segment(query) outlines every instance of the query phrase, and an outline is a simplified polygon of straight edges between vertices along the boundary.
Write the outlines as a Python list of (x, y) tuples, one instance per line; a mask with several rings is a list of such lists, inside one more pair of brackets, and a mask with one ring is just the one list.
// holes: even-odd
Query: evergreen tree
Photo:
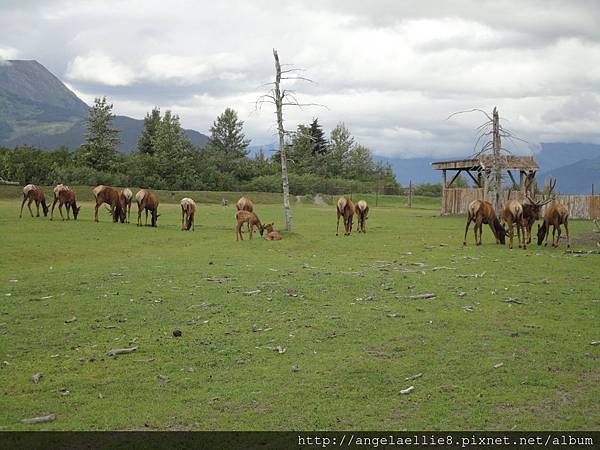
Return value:
[(161, 125), (161, 116), (159, 107), (154, 107), (151, 113), (147, 113), (144, 119), (144, 128), (138, 140), (138, 152), (143, 154), (154, 155), (155, 151), (155, 144)]
[(339, 176), (343, 173), (345, 165), (349, 156), (350, 152), (354, 146), (354, 139), (349, 131), (343, 123), (339, 123), (330, 133), (330, 155), (328, 163), (329, 168), (328, 173), (335, 176)]
[(211, 135), (207, 144), (228, 159), (235, 159), (247, 157), (247, 150), (250, 140), (246, 140), (243, 131), (243, 126), (244, 122), (239, 120), (236, 111), (228, 107), (215, 121), (210, 129)]
[(118, 135), (119, 130), (112, 127), (112, 122), (114, 118), (114, 114), (112, 113), (113, 105), (108, 103), (106, 97), (97, 97), (94, 101), (94, 105), (90, 108), (87, 123), (87, 133), (85, 137), (85, 143), (78, 149), (78, 158), (86, 165), (100, 171), (106, 171), (110, 170), (117, 156), (117, 152), (116, 147), (120, 142)]
[(321, 126), (318, 122), (318, 118), (315, 118), (311, 124), (309, 129), (309, 133), (312, 141), (313, 149), (313, 154), (319, 155), (323, 155), (327, 153), (328, 149), (328, 144), (323, 130)]
[(362, 145), (356, 145), (350, 150), (345, 170), (345, 176), (350, 179), (357, 180), (367, 180), (372, 179), (375, 172), (375, 164), (371, 153), (369, 149)]

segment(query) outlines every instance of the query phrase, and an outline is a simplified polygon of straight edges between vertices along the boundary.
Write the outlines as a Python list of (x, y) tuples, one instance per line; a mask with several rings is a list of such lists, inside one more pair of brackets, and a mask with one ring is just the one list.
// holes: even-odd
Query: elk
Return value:
[(159, 204), (158, 197), (153, 193), (149, 191), (142, 189), (136, 193), (136, 199), (138, 207), (138, 218), (137, 225), (141, 227), (141, 214), (143, 209), (145, 212), (145, 225), (147, 226), (148, 215), (148, 211), (152, 212), (151, 213), (151, 226), (156, 228), (157, 224), (157, 219), (159, 216), (157, 212)]
[(357, 226), (357, 232), (366, 233), (366, 221), (368, 218), (369, 209), (368, 204), (366, 200), (359, 200), (356, 204)]
[(23, 199), (21, 207), (20, 216), (18, 217), (22, 218), (22, 213), (23, 207), (26, 201), (28, 201), (27, 205), (29, 210), (32, 217), (34, 217), (31, 208), (31, 203), (35, 201), (37, 212), (36, 218), (40, 216), (39, 210), (39, 206), (41, 203), (44, 215), (46, 217), (49, 209), (47, 205), (46, 206), (45, 196), (42, 188), (38, 186), (31, 184), (27, 184), (23, 189)]
[[(508, 199), (505, 203), (502, 210), (502, 219), (508, 226), (508, 231), (510, 240), (509, 243), (509, 248), (512, 249), (513, 247), (514, 227), (516, 226), (519, 244), (519, 248), (526, 248), (525, 232), (523, 228), (523, 207), (519, 201)], [(508, 195), (510, 198), (510, 190)]]
[(280, 233), (273, 228), (274, 222), (273, 223), (264, 225), (264, 229), (267, 233), (265, 239), (271, 241), (275, 241), (282, 240), (282, 237)]
[[(531, 187), (533, 180), (532, 178), (526, 185), (526, 197), (529, 202), (522, 204), (523, 208), (523, 226), (527, 234), (526, 244), (531, 244), (531, 232), (533, 224), (540, 219), (540, 215), (542, 207), (554, 200), (553, 191), (556, 184), (556, 179), (552, 178), (548, 186), (547, 193), (541, 201), (535, 201), (535, 192)], [(529, 194), (530, 191), (532, 195)]]
[(182, 230), (190, 230), (190, 227), (194, 231), (194, 218), (196, 209), (196, 205), (193, 199), (189, 198), (183, 198), (180, 202), (181, 207), (182, 219)]
[(121, 192), (121, 194), (124, 200), (126, 211), (126, 223), (130, 223), (130, 212), (133, 198), (133, 194), (131, 190), (128, 188), (124, 188)]
[(53, 213), (56, 203), (58, 202), (58, 207), (62, 220), (65, 220), (62, 211), (62, 206), (64, 205), (66, 210), (67, 220), (70, 220), (70, 211), (72, 208), (74, 220), (77, 220), (78, 214), (81, 208), (77, 206), (75, 192), (69, 187), (62, 184), (58, 184), (54, 189), (54, 199), (51, 210), (51, 216), (50, 220), (53, 220)]
[[(244, 196), (242, 196), (236, 203), (236, 209), (239, 211), (243, 210), (244, 211), (253, 212), (253, 204), (251, 200)], [(248, 223), (248, 231), (250, 230), (250, 226)]]
[[(481, 245), (482, 228), (482, 224), (488, 224), (496, 239), (496, 244), (505, 244), (505, 230), (496, 216), (492, 205), (490, 202), (478, 200), (474, 200), (469, 204), (463, 244), (465, 247), (467, 244), (467, 234), (470, 223), (475, 221), (474, 230), (476, 245)], [(477, 233), (479, 229), (479, 238)]]
[(94, 218), (95, 222), (98, 222), (98, 208), (104, 203), (110, 206), (110, 212), (114, 224), (118, 221), (125, 223), (125, 200), (122, 194), (115, 189), (109, 186), (100, 185), (93, 189), (93, 193), (96, 200)]
[(345, 196), (339, 198), (336, 206), (337, 212), (337, 220), (336, 237), (339, 233), (339, 223), (340, 217), (343, 217), (344, 227), (345, 231), (344, 235), (347, 236), (351, 235), (353, 217), (355, 212), (355, 207), (351, 200)]
[[(570, 242), (568, 226), (569, 210), (564, 204), (554, 204), (549, 207), (544, 215), (543, 226), (538, 225), (537, 238), (538, 236), (538, 245), (541, 245), (545, 237), (546, 241), (545, 244), (547, 247), (550, 226), (553, 226), (553, 230), (552, 237), (553, 235), (552, 247), (558, 247), (561, 234), (560, 224), (564, 224), (567, 235), (567, 248), (570, 248)], [(558, 235), (555, 241), (555, 234), (558, 229)]]
[(237, 222), (236, 227), (236, 241), (243, 240), (242, 232), (241, 229), (244, 223), (247, 223), (249, 228), (250, 238), (251, 240), (253, 235), (254, 226), (258, 227), (261, 237), (263, 236), (264, 228), (256, 214), (252, 212), (242, 210), (236, 211), (235, 217)]

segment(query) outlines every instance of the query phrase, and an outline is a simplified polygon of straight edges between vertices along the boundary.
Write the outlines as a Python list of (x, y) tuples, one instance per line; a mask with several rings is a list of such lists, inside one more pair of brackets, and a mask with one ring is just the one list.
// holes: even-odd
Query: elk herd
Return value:
[[(529, 194), (530, 184), (526, 186), (526, 199), (528, 203), (510, 199), (511, 191), (508, 191), (507, 199), (502, 208), (500, 217), (507, 227), (502, 224), (496, 215), (492, 204), (486, 201), (478, 200), (472, 201), (468, 207), (463, 245), (467, 245), (467, 233), (471, 222), (475, 222), (474, 229), (476, 245), (481, 245), (482, 224), (488, 224), (498, 244), (504, 244), (507, 234), (509, 238), (509, 249), (513, 248), (514, 231), (516, 227), (519, 248), (526, 249), (531, 242), (531, 231), (534, 223), (539, 220), (543, 206), (556, 200), (552, 193), (556, 183), (556, 179), (552, 179), (549, 185), (547, 194), (539, 201)], [(555, 203), (546, 208), (541, 227), (538, 223), (537, 242), (540, 246), (545, 240), (547, 245), (551, 225), (553, 229), (552, 234), (552, 247), (558, 247), (561, 234), (561, 224), (565, 227), (567, 238), (567, 247), (570, 247), (568, 224), (569, 213), (566, 205)]]
[[(513, 247), (514, 232), (516, 228), (519, 248), (526, 248), (531, 242), (531, 231), (534, 224), (540, 217), (543, 206), (556, 200), (552, 193), (557, 180), (552, 180), (548, 193), (540, 201), (526, 193), (526, 203), (510, 198), (510, 190), (498, 218), (491, 203), (481, 200), (473, 200), (468, 207), (463, 245), (467, 245), (467, 235), (470, 224), (474, 222), (475, 245), (482, 245), (482, 224), (488, 224), (498, 244), (505, 244), (507, 235), (509, 240), (509, 249)], [(109, 186), (99, 185), (92, 190), (95, 201), (94, 221), (98, 223), (98, 211), (104, 204), (111, 217), (113, 222), (129, 223), (131, 206), (134, 196), (129, 187), (119, 191)], [(243, 195), (236, 203), (235, 224), (236, 240), (243, 240), (243, 229), (245, 225), (251, 240), (256, 227), (261, 237), (267, 232), (263, 239), (275, 241), (283, 239), (281, 234), (273, 228), (275, 223), (263, 224), (255, 212), (253, 202)], [(561, 234), (561, 225), (564, 225), (567, 236), (567, 247), (570, 247), (568, 224), (569, 213), (567, 207), (561, 204), (555, 203), (547, 207), (543, 217), (542, 226), (538, 225), (537, 236), (538, 245), (548, 241), (552, 225), (552, 247), (558, 247)], [(337, 221), (336, 236), (339, 236), (339, 222), (342, 218), (345, 236), (350, 236), (352, 229), (354, 216), (356, 215), (358, 233), (366, 233), (366, 223), (369, 213), (369, 207), (366, 200), (360, 200), (355, 204), (345, 195), (338, 199), (336, 206)], [(65, 220), (62, 209), (64, 205), (68, 221), (72, 210), (73, 219), (77, 220), (81, 207), (77, 205), (75, 191), (68, 186), (59, 183), (53, 190), (54, 198), (51, 209), (51, 221), (57, 203), (61, 218)], [(159, 199), (153, 192), (142, 188), (134, 195), (138, 208), (137, 225), (142, 227), (142, 212), (145, 212), (145, 225), (148, 226), (148, 216), (150, 212), (150, 226), (157, 227)], [(46, 217), (50, 209), (46, 202), (43, 188), (32, 184), (24, 186), (20, 217), (26, 202), (32, 218), (31, 203), (35, 202), (38, 218), (40, 205)], [(194, 220), (197, 207), (193, 199), (187, 197), (180, 200), (181, 212), (181, 230), (187, 231), (194, 230)], [(527, 185), (526, 192), (530, 191)]]

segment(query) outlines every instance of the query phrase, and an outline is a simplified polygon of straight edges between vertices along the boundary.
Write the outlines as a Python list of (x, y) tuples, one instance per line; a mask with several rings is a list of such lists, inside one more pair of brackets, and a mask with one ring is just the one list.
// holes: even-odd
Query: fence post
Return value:
[(413, 193), (412, 186), (412, 180), (410, 180), (409, 183), (408, 204), (408, 207), (411, 208), (412, 208), (412, 197)]

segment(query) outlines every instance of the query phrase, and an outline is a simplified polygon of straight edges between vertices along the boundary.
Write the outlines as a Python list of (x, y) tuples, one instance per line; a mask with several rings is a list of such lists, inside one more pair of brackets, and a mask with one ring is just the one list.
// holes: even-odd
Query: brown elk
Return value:
[[(546, 240), (545, 245), (547, 245), (547, 241), (548, 239), (550, 226), (553, 226), (553, 230), (552, 237), (553, 235), (552, 247), (558, 247), (561, 234), (560, 224), (564, 224), (567, 236), (567, 247), (570, 247), (570, 242), (568, 226), (569, 210), (564, 204), (552, 204), (546, 211), (544, 215), (543, 226), (538, 225), (537, 238), (538, 236), (538, 245), (541, 245), (545, 238)], [(555, 240), (555, 234), (558, 229), (558, 235)]]
[(128, 188), (124, 188), (121, 192), (122, 197), (123, 197), (126, 210), (126, 223), (130, 223), (130, 213), (133, 197), (133, 192)]
[(274, 222), (273, 223), (264, 225), (264, 229), (267, 233), (265, 239), (271, 241), (275, 241), (282, 240), (282, 237), (280, 233), (273, 228)]
[(33, 217), (33, 213), (30, 206), (32, 202), (35, 202), (37, 210), (37, 214), (36, 217), (40, 217), (39, 208), (40, 203), (42, 206), (44, 216), (48, 216), (47, 215), (49, 209), (47, 205), (46, 206), (45, 196), (42, 188), (38, 186), (31, 184), (27, 184), (23, 189), (23, 199), (21, 207), (20, 216), (18, 217), (22, 218), (22, 213), (23, 207), (26, 201), (28, 202), (27, 205), (31, 215)]
[(251, 240), (253, 235), (254, 226), (258, 227), (261, 237), (262, 237), (264, 232), (264, 228), (256, 214), (252, 212), (241, 210), (236, 212), (235, 218), (237, 222), (236, 225), (236, 241), (243, 240), (242, 232), (241, 229), (244, 223), (248, 224), (250, 236)]
[[(508, 199), (504, 205), (501, 213), (503, 221), (508, 225), (509, 243), (509, 248), (512, 249), (513, 245), (514, 229), (516, 226), (519, 244), (519, 248), (523, 248), (526, 249), (525, 233), (523, 225), (523, 206), (519, 201)], [(510, 196), (510, 190), (509, 192), (509, 198)]]
[[(239, 211), (244, 211), (253, 212), (253, 204), (251, 200), (244, 196), (242, 196), (236, 203), (236, 209)], [(250, 230), (250, 226), (248, 222), (248, 231)]]
[[(522, 204), (523, 208), (523, 226), (527, 235), (526, 243), (531, 244), (531, 232), (533, 224), (540, 219), (541, 211), (544, 205), (553, 201), (554, 197), (552, 194), (556, 183), (556, 179), (552, 178), (549, 183), (546, 195), (539, 201), (535, 201), (535, 191), (532, 187), (533, 178), (526, 184), (526, 197), (529, 202)], [(529, 194), (530, 191), (532, 195)]]
[(63, 221), (64, 219), (62, 208), (64, 204), (66, 210), (67, 220), (70, 220), (70, 211), (72, 208), (74, 220), (77, 220), (78, 214), (81, 208), (77, 206), (75, 192), (69, 187), (62, 184), (58, 184), (54, 189), (54, 199), (51, 210), (51, 216), (50, 220), (53, 220), (53, 213), (56, 203), (58, 203), (58, 209), (62, 219)]
[(356, 203), (356, 207), (355, 209), (357, 217), (357, 232), (366, 233), (366, 221), (368, 218), (369, 209), (368, 204), (366, 200), (360, 200)]
[(153, 193), (147, 190), (142, 189), (136, 193), (136, 199), (138, 207), (138, 218), (137, 225), (141, 227), (141, 214), (143, 209), (145, 212), (145, 224), (147, 227), (148, 215), (148, 211), (152, 212), (151, 213), (151, 226), (156, 228), (157, 224), (157, 219), (159, 216), (158, 212), (159, 200), (157, 196)]
[(337, 213), (337, 220), (336, 237), (339, 233), (339, 223), (340, 217), (343, 217), (344, 227), (345, 231), (344, 235), (347, 236), (351, 234), (353, 218), (355, 212), (355, 208), (353, 202), (345, 196), (341, 196), (338, 200), (336, 207)]
[(467, 234), (470, 223), (475, 221), (474, 230), (476, 245), (481, 245), (482, 228), (482, 224), (488, 224), (496, 239), (496, 244), (505, 244), (505, 230), (495, 214), (492, 204), (486, 201), (474, 200), (469, 204), (463, 245), (467, 246)]
[(189, 198), (183, 198), (180, 202), (181, 207), (182, 219), (182, 230), (190, 230), (190, 227), (194, 231), (194, 218), (196, 209), (196, 205), (193, 199)]
[(125, 200), (122, 194), (115, 189), (109, 186), (100, 185), (93, 189), (93, 193), (95, 198), (95, 209), (94, 218), (95, 222), (98, 222), (98, 210), (103, 203), (106, 203), (110, 208), (110, 212), (114, 224), (118, 221), (125, 223)]

